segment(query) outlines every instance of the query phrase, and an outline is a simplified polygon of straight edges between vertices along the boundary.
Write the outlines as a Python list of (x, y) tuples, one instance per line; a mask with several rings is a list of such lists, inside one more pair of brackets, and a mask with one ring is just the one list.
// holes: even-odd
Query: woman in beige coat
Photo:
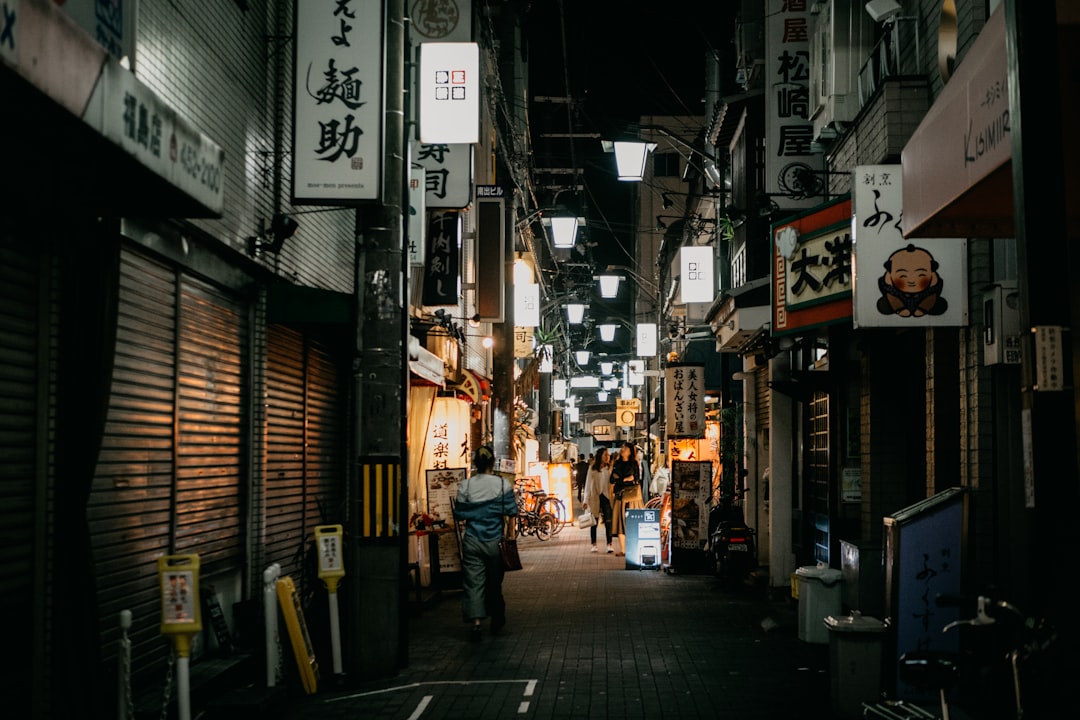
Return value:
[[(611, 470), (610, 456), (608, 448), (602, 447), (596, 453), (587, 473), (582, 506), (584, 510), (589, 510), (598, 522), (603, 522), (605, 527), (607, 543), (606, 553), (613, 553), (612, 541), (613, 537), (612, 512), (612, 505), (610, 497), (609, 477)], [(597, 525), (595, 524), (590, 528), (591, 544), (590, 552), (597, 552), (596, 542), (597, 538)]]

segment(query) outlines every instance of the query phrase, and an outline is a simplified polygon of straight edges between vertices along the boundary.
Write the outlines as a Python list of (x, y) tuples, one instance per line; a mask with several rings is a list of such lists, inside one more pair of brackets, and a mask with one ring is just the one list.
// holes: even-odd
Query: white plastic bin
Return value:
[(801, 641), (819, 644), (828, 644), (829, 638), (825, 622), (826, 617), (841, 614), (841, 590), (842, 574), (840, 570), (829, 568), (825, 563), (819, 563), (815, 566), (801, 566), (796, 571), (798, 586), (798, 636)]
[(830, 615), (824, 620), (829, 636), (829, 645), (832, 706), (838, 720), (857, 720), (863, 717), (862, 703), (874, 703), (880, 700), (884, 633), (886, 625), (881, 621), (854, 611), (850, 615), (839, 617)]

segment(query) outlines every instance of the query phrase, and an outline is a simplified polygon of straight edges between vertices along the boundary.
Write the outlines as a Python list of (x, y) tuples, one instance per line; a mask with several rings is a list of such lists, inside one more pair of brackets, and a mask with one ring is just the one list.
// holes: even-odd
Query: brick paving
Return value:
[(750, 586), (723, 588), (709, 574), (668, 570), (626, 570), (623, 558), (602, 552), (590, 553), (587, 531), (569, 525), (548, 542), (523, 537), (519, 542), (524, 569), (507, 575), (504, 585), (509, 622), (501, 634), (470, 643), (461, 616), (459, 590), (444, 591), (409, 617), (409, 664), (393, 677), (352, 685), (340, 691), (322, 688), (313, 696), (291, 696), (276, 707), (278, 716), (294, 720), (338, 718), (452, 719), (645, 718), (760, 718), (809, 719), (830, 718), (828, 646), (798, 640), (797, 601), (787, 596), (772, 598)]

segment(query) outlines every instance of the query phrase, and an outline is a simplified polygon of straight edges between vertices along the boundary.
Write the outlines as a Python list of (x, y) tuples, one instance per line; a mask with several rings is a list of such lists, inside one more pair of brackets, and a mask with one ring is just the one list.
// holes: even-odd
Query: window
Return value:
[(671, 153), (654, 153), (653, 156), (654, 163), (653, 168), (653, 173), (654, 177), (679, 177), (680, 173), (680, 157), (678, 153), (673, 152)]

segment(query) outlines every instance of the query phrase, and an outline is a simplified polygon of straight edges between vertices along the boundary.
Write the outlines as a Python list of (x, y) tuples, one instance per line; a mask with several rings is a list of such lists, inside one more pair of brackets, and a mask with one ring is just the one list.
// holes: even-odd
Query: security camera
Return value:
[(901, 12), (903, 8), (897, 0), (871, 0), (864, 5), (867, 12), (875, 22), (882, 23), (886, 22), (892, 19)]

